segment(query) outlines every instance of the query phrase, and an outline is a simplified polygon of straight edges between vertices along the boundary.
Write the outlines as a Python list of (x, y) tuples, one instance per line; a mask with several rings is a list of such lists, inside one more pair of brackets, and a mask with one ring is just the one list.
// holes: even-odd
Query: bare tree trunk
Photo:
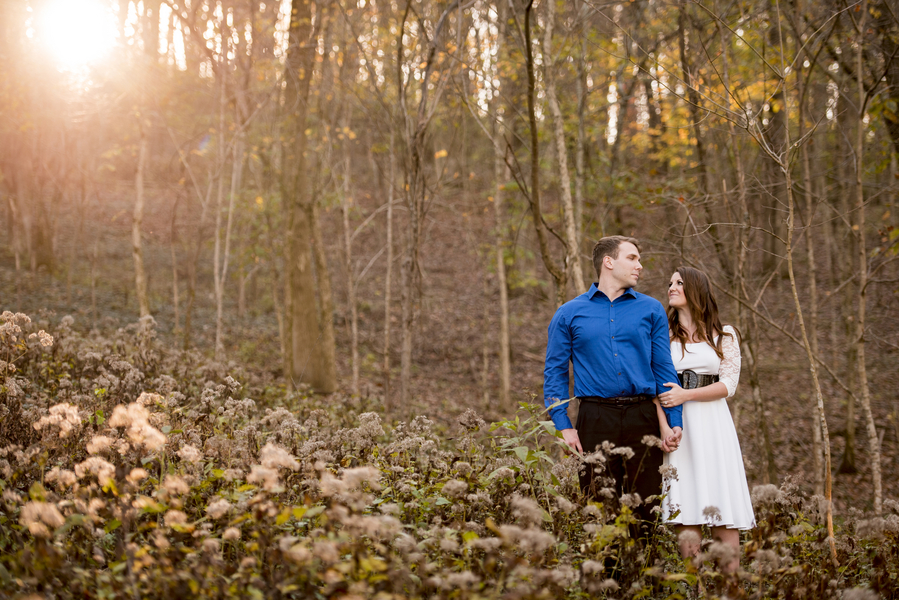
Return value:
[(180, 325), (180, 309), (179, 286), (178, 267), (176, 247), (177, 247), (177, 210), (180, 197), (180, 191), (173, 203), (170, 230), (170, 252), (172, 267), (172, 287), (174, 318), (174, 324), (173, 331), (178, 332)]
[[(817, 272), (815, 258), (815, 246), (811, 228), (816, 207), (813, 195), (811, 172), (808, 149), (808, 142), (801, 144), (800, 150), (802, 165), (806, 217), (805, 236), (809, 283), (809, 316), (808, 327), (811, 350), (814, 356), (819, 356), (818, 332), (818, 311)], [(824, 466), (821, 428), (818, 419), (813, 417), (811, 421), (815, 494), (824, 495)], [(804, 139), (806, 130), (805, 124), (807, 101), (807, 91), (805, 87), (805, 77), (801, 69), (797, 71), (798, 91), (800, 99), (798, 109), (799, 139)]]
[(318, 290), (319, 301), (318, 324), (321, 348), (317, 355), (316, 388), (323, 393), (329, 393), (337, 390), (336, 359), (336, 345), (333, 322), (335, 309), (329, 271), (326, 258), (324, 242), (322, 238), (318, 203), (314, 200), (310, 206), (310, 222), (312, 234), (312, 246), (315, 269), (315, 283)]
[(144, 174), (146, 166), (148, 149), (148, 137), (146, 115), (139, 114), (139, 131), (138, 161), (135, 182), (135, 202), (133, 211), (132, 230), (132, 252), (135, 274), (135, 285), (141, 318), (150, 315), (147, 280), (144, 265), (141, 236), (144, 205)]
[(393, 223), (393, 205), (395, 200), (396, 172), (395, 133), (395, 122), (391, 123), (389, 153), (389, 173), (387, 189), (388, 200), (386, 222), (386, 230), (387, 262), (385, 280), (385, 308), (384, 331), (383, 371), (385, 382), (385, 409), (389, 415), (393, 409), (390, 381), (390, 345), (392, 294), (392, 273), (394, 258)]
[(556, 304), (561, 305), (566, 299), (567, 278), (568, 274), (567, 269), (557, 266), (552, 258), (547, 237), (546, 225), (543, 218), (540, 191), (539, 133), (536, 112), (536, 88), (535, 65), (531, 37), (531, 24), (533, 4), (533, 0), (530, 0), (525, 8), (524, 26), (523, 30), (527, 76), (527, 94), (528, 116), (530, 135), (530, 151), (531, 187), (528, 197), (533, 221), (538, 240), (542, 260), (554, 283), (556, 296)]
[(420, 82), (417, 111), (414, 115), (408, 110), (406, 89), (402, 73), (405, 23), (408, 18), (411, 3), (407, 4), (406, 12), (398, 28), (397, 61), (397, 83), (401, 108), (403, 112), (406, 153), (405, 167), (406, 183), (405, 197), (410, 219), (406, 254), (402, 267), (402, 335), (401, 358), (401, 401), (403, 406), (408, 406), (410, 397), (413, 336), (413, 326), (418, 308), (417, 303), (422, 296), (420, 254), (423, 222), (428, 194), (425, 169), (425, 142), (434, 107), (439, 102), (445, 88), (445, 79), (433, 84), (431, 77), (434, 73), (434, 62), (441, 36), (448, 17), (458, 6), (460, 0), (456, 0), (446, 7), (435, 24), (427, 49), (423, 72)]
[[(777, 481), (777, 470), (767, 424), (766, 407), (760, 385), (755, 357), (756, 353), (755, 335), (758, 329), (754, 312), (748, 321), (744, 318), (742, 302), (737, 302), (737, 326), (743, 333), (741, 348), (749, 373), (749, 381), (753, 406), (757, 414), (758, 424), (762, 434), (763, 451), (766, 465), (762, 475), (766, 483)], [(738, 231), (737, 242), (737, 265), (733, 284), (736, 297), (742, 296), (751, 302), (746, 280), (746, 276), (751, 220), (746, 192), (746, 176), (740, 147), (733, 120), (728, 120), (729, 136), (734, 156), (738, 202), (741, 226)], [(723, 51), (723, 80), (726, 88), (730, 89), (728, 54)], [(728, 48), (729, 44), (720, 21), (716, 21), (721, 39), (721, 48)], [(724, 94), (726, 105), (730, 110), (730, 95)], [(735, 409), (735, 422), (740, 413)]]
[[(314, 69), (315, 47), (311, 0), (292, 0), (291, 16), (285, 74), (285, 105), (287, 128), (282, 186), (286, 218), (285, 273), (285, 374), (291, 387), (308, 382), (316, 392), (331, 393), (337, 386), (334, 360), (333, 309), (330, 291), (320, 288), (320, 309), (316, 305), (315, 284), (328, 283), (327, 266), (321, 259), (324, 250), (315, 241), (314, 205), (309, 195), (305, 156), (307, 146), (305, 133), (307, 120), (311, 78)], [(313, 260), (317, 263), (317, 272), (313, 273)], [(328, 320), (320, 321), (321, 315), (328, 315)], [(314, 260), (313, 247), (317, 248)]]
[(573, 281), (576, 294), (580, 295), (586, 292), (585, 280), (581, 266), (578, 238), (579, 239), (572, 194), (564, 129), (564, 121), (556, 94), (552, 44), (552, 39), (555, 17), (555, 2), (550, 1), (545, 3), (547, 12), (544, 27), (543, 55), (545, 91), (552, 118), (554, 139), (558, 161), (567, 254), (566, 259), (569, 279)]
[(867, 101), (864, 80), (863, 47), (868, 8), (867, 0), (863, 0), (858, 25), (859, 37), (856, 54), (856, 77), (858, 89), (859, 111), (857, 118), (857, 132), (855, 153), (856, 159), (856, 201), (858, 253), (858, 275), (859, 279), (858, 308), (856, 323), (856, 354), (860, 399), (865, 416), (869, 440), (871, 468), (874, 488), (874, 512), (879, 515), (882, 511), (883, 496), (881, 466), (881, 451), (873, 414), (866, 368), (865, 346), (866, 298), (868, 279), (868, 272), (865, 227), (865, 201), (863, 184), (864, 123)]
[(345, 269), (347, 280), (347, 299), (351, 320), (351, 353), (352, 391), (354, 395), (359, 395), (359, 361), (358, 338), (358, 313), (356, 300), (355, 277), (352, 261), (352, 237), (350, 227), (349, 213), (352, 197), (350, 172), (351, 166), (348, 130), (350, 125), (350, 106), (347, 101), (343, 122), (344, 138), (343, 142), (344, 162), (343, 192), (341, 205), (344, 236)]
[[(788, 209), (786, 243), (786, 257), (787, 267), (797, 320), (800, 328), (814, 386), (821, 423), (824, 445), (826, 475), (825, 492), (827, 503), (827, 527), (832, 560), (835, 566), (838, 566), (833, 525), (831, 449), (823, 395), (817, 371), (817, 358), (813, 353), (798, 292), (793, 263), (793, 237), (795, 229), (795, 206), (794, 201), (790, 151), (792, 147), (789, 127), (784, 127), (785, 152), (777, 158), (784, 177)], [(780, 33), (781, 72), (786, 72), (786, 63), (782, 33)], [(790, 124), (789, 104), (785, 102), (782, 108), (784, 123)]]
[[(586, 32), (586, 27), (581, 24), (580, 39), (580, 51), (576, 57), (577, 67), (577, 80), (576, 91), (578, 99), (577, 110), (578, 125), (575, 155), (575, 183), (574, 187), (575, 195), (575, 222), (577, 230), (579, 248), (582, 240), (584, 223), (585, 193), (584, 186), (586, 174), (586, 145), (587, 141), (585, 119), (587, 100), (587, 80), (585, 58), (588, 52)], [(575, 4), (579, 19), (583, 13), (583, 0), (578, 0)], [(587, 271), (592, 279), (592, 264), (588, 264)]]
[(500, 297), (500, 329), (499, 333), (500, 375), (501, 379), (500, 394), (500, 409), (511, 409), (511, 359), (508, 287), (505, 266), (505, 224), (504, 209), (505, 183), (509, 178), (508, 167), (505, 162), (504, 155), (503, 138), (499, 129), (499, 122), (495, 105), (493, 109), (495, 131), (494, 138), (494, 174), (495, 180), (494, 203), (495, 231), (495, 253), (497, 280)]
[(91, 256), (90, 269), (91, 301), (91, 318), (95, 319), (98, 317), (96, 305), (96, 283), (97, 279), (96, 270), (99, 254), (98, 238), (96, 236), (94, 239)]

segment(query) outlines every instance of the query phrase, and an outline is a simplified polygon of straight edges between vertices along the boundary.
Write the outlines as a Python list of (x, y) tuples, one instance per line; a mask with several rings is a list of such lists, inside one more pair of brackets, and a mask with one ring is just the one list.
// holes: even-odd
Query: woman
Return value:
[[(702, 525), (709, 525), (714, 538), (730, 546), (735, 552), (724, 568), (731, 572), (739, 566), (739, 531), (754, 528), (755, 521), (738, 438), (726, 400), (734, 394), (739, 378), (741, 363), (739, 341), (734, 327), (722, 326), (708, 277), (701, 271), (690, 267), (679, 267), (670, 280), (668, 291), (668, 313), (672, 358), (681, 382), (664, 384), (671, 389), (658, 397), (662, 407), (683, 406), (684, 434), (677, 451), (666, 455), (665, 463), (677, 469), (677, 480), (669, 479), (665, 485), (666, 496), (662, 507), (664, 520), (677, 526), (681, 553), (684, 558), (695, 556), (699, 551)], [(670, 432), (663, 411), (658, 407), (663, 439), (668, 439)]]

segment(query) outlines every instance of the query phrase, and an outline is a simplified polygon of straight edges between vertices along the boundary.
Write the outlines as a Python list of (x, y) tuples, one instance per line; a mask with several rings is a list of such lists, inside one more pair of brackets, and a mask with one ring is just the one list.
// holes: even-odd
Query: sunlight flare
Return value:
[(103, 58), (114, 45), (116, 37), (116, 23), (110, 5), (99, 0), (51, 0), (39, 10), (35, 20), (35, 29), (38, 37), (45, 46), (59, 67), (63, 69), (76, 69)]

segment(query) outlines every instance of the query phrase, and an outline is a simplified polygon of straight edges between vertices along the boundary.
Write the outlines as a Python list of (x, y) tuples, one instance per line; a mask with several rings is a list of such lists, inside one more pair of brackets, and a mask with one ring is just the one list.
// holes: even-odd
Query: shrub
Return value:
[[(836, 598), (869, 593), (890, 597), (896, 593), (898, 504), (889, 502), (887, 518), (847, 518), (838, 535), (840, 569), (830, 563), (820, 498), (807, 498), (791, 485), (758, 487), (753, 494), (760, 526), (745, 537), (743, 570), (729, 576), (718, 571), (724, 549), (708, 543), (696, 563), (682, 563), (672, 534), (660, 526), (648, 545), (631, 538), (633, 499), (590, 502), (580, 495), (577, 480), (578, 461), (561, 450), (559, 437), (535, 405), (525, 404), (515, 418), (488, 426), (472, 410), (459, 417), (458, 432), (442, 432), (425, 416), (385, 428), (376, 400), (334, 396), (323, 398), (249, 386), (252, 374), (158, 344), (151, 318), (107, 336), (77, 333), (69, 316), (55, 326), (6, 312), (0, 319), (0, 592), (6, 595), (40, 594), (47, 598), (306, 597), (379, 598), (553, 598), (558, 597), (673, 598), (705, 592), (708, 597)], [(266, 406), (238, 393), (266, 396)]]

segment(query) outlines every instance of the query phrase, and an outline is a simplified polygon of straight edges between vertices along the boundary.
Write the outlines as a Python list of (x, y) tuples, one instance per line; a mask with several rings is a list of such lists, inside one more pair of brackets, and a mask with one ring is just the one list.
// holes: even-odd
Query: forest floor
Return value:
[[(490, 421), (510, 417), (516, 407), (498, 406), (498, 293), (492, 271), (484, 266), (493, 241), (490, 231), (478, 231), (470, 214), (489, 207), (457, 201), (435, 202), (428, 213), (423, 259), (423, 297), (415, 337), (412, 403), (399, 409), (394, 419), (407, 420), (421, 413), (444, 425), (470, 407)], [(101, 217), (83, 222), (84, 231), (74, 238), (75, 218), (59, 218), (55, 253), (59, 257), (52, 275), (43, 266), (34, 274), (24, 269), (17, 272), (8, 250), (0, 255), (1, 308), (35, 315), (45, 310), (54, 320), (71, 313), (78, 329), (114, 330), (137, 320), (129, 239), (131, 225), (122, 215), (128, 208), (127, 199), (97, 207)], [(813, 489), (811, 384), (804, 352), (776, 330), (760, 332), (760, 383), (767, 405), (766, 420), (776, 462), (777, 484), (788, 478), (808, 492)], [(540, 399), (546, 328), (554, 310), (551, 284), (545, 277), (525, 220), (515, 238), (515, 285), (511, 291), (512, 383), (515, 403)], [(248, 370), (259, 383), (282, 385), (277, 324), (265, 276), (248, 284), (245, 314), (237, 315), (236, 285), (229, 288), (225, 311), (226, 362)], [(868, 367), (877, 426), (882, 437), (884, 496), (899, 498), (899, 396), (899, 373), (896, 348), (871, 353)], [(358, 284), (360, 352), (363, 396), (383, 399), (384, 255)], [(183, 345), (183, 331), (174, 329), (167, 205), (162, 201), (145, 219), (146, 256), (150, 278), (152, 310), (161, 338), (174, 345)], [(323, 223), (335, 293), (339, 378), (346, 391), (350, 378), (349, 352), (350, 338), (339, 212), (323, 211)], [(750, 486), (767, 482), (760, 423), (744, 371), (744, 381), (730, 405), (740, 434)], [(837, 512), (869, 506), (873, 495), (863, 414), (856, 409), (857, 474), (836, 474), (833, 485)], [(210, 256), (206, 251), (201, 261), (190, 346), (211, 356), (215, 329)], [(845, 397), (824, 379), (835, 473), (845, 447)], [(660, 232), (650, 231), (641, 291), (662, 300), (671, 258), (653, 251), (652, 237)], [(382, 245), (381, 228), (370, 228), (361, 232), (354, 247), (357, 276)], [(392, 324), (392, 383), (399, 382), (399, 258), (394, 266)], [(793, 328), (788, 282), (775, 278), (768, 293), (776, 316)], [(177, 247), (180, 258), (180, 325), (184, 324), (187, 248), (183, 243)], [(90, 265), (93, 253), (96, 277), (95, 306), (91, 304)], [(728, 302), (722, 302), (723, 321), (728, 322)]]

